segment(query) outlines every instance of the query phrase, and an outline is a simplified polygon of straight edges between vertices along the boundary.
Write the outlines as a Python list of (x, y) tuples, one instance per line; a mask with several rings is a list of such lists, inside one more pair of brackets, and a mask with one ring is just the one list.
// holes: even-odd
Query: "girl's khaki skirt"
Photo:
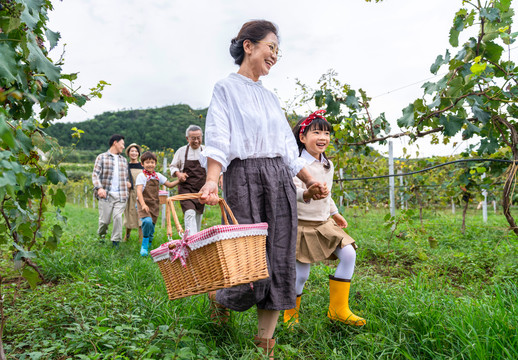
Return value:
[(353, 238), (348, 235), (343, 229), (338, 226), (334, 220), (330, 218), (329, 220), (323, 221), (311, 221), (299, 220), (298, 224), (296, 252), (296, 257), (299, 262), (306, 263), (314, 263), (325, 260), (336, 260), (337, 258), (333, 253), (338, 246), (343, 247), (350, 244), (356, 249), (357, 247)]

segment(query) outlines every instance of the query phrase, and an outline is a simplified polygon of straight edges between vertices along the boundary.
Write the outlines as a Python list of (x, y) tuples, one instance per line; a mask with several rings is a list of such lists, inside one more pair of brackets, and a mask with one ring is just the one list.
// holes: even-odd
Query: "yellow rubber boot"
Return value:
[(350, 279), (340, 279), (330, 275), (329, 278), (330, 300), (329, 310), (328, 311), (327, 316), (332, 320), (343, 322), (349, 325), (362, 326), (366, 324), (366, 320), (353, 314), (349, 307), (348, 301), (350, 289)]
[(295, 308), (287, 310), (284, 311), (284, 323), (291, 323), (287, 326), (290, 328), (296, 323), (299, 323), (299, 312), (301, 299), (301, 295), (296, 296), (296, 304)]

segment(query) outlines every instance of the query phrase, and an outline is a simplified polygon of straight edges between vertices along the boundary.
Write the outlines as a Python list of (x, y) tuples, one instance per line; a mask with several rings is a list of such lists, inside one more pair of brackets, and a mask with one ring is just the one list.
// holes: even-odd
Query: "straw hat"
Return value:
[(129, 152), (132, 147), (136, 147), (139, 153), (139, 158), (141, 154), (142, 153), (141, 148), (138, 144), (134, 143), (133, 143), (127, 146), (125, 151), (128, 158), (129, 158)]

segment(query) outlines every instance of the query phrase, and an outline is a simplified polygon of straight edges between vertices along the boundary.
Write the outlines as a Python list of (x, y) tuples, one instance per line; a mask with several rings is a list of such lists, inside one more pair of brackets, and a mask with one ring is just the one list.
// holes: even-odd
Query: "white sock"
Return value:
[(303, 289), (306, 282), (309, 276), (311, 267), (311, 264), (307, 263), (302, 263), (298, 261), (296, 261), (296, 294), (298, 295), (302, 294)]
[(342, 279), (351, 279), (353, 275), (354, 271), (356, 256), (356, 251), (352, 245), (348, 245), (342, 248), (338, 246), (334, 253), (338, 258), (339, 260), (334, 277)]

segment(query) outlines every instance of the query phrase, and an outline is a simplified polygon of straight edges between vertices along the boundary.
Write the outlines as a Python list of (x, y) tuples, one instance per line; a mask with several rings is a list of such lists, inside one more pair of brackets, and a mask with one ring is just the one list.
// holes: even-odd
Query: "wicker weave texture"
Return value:
[[(157, 262), (164, 279), (169, 299), (172, 300), (215, 290), (252, 282), (269, 277), (267, 268), (265, 251), (266, 247), (266, 235), (255, 235), (223, 240), (210, 244), (190, 252), (184, 269), (179, 260), (172, 262), (168, 259)], [(176, 227), (179, 233), (183, 232), (176, 215), (173, 201), (186, 199), (186, 195), (194, 196), (191, 198), (198, 198), (200, 194), (182, 194), (180, 198), (176, 196), (168, 198), (167, 205), (168, 210), (172, 212)], [(234, 224), (238, 224), (230, 209), (223, 199), (220, 199), (220, 208), (223, 216), (226, 221), (224, 209), (228, 212)], [(170, 216), (166, 216), (169, 230), (171, 225)]]

